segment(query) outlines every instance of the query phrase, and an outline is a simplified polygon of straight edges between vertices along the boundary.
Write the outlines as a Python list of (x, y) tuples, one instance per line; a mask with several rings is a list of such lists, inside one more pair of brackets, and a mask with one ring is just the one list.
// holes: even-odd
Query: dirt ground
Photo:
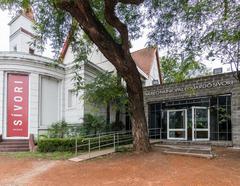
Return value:
[(56, 185), (60, 186), (65, 185), (96, 186), (100, 185), (119, 186), (142, 186), (165, 185), (180, 185), (184, 186), (189, 185), (212, 185), (216, 186), (221, 185), (227, 186), (228, 185), (240, 185), (240, 150), (235, 150), (223, 148), (214, 149), (218, 155), (218, 157), (211, 160), (207, 159), (174, 155), (167, 155), (156, 149), (152, 152), (147, 154), (120, 153), (80, 163), (74, 163), (66, 160), (64, 161), (53, 161), (30, 159), (16, 159), (4, 156), (0, 156), (0, 185), (31, 185), (48, 186)]

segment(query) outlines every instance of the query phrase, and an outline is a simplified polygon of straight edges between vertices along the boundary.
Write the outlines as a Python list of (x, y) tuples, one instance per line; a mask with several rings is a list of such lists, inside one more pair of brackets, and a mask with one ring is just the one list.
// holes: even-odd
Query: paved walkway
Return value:
[(79, 156), (69, 159), (71, 161), (78, 162), (94, 158), (105, 155), (110, 154), (115, 152), (114, 148), (109, 148), (111, 149), (106, 149), (98, 151), (91, 151), (90, 153), (86, 153), (82, 154)]

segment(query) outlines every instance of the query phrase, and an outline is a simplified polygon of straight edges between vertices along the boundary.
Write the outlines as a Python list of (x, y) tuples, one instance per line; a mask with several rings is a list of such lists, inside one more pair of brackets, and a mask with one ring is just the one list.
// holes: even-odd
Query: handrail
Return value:
[[(132, 135), (132, 131), (118, 131), (116, 132), (100, 133), (96, 136), (92, 138), (90, 137), (93, 135), (89, 135), (83, 136), (86, 140), (86, 143), (79, 145), (77, 143), (77, 137), (79, 136), (76, 136), (75, 141), (75, 154), (77, 155), (79, 150), (84, 147), (86, 148), (87, 146), (87, 150), (90, 158), (91, 154), (92, 151), (99, 150), (99, 151), (103, 149), (104, 148), (108, 148), (106, 147), (113, 148), (115, 152), (120, 146), (131, 144), (133, 139)], [(161, 139), (161, 128), (152, 128), (148, 130), (149, 136), (149, 138), (157, 139)], [(154, 130), (154, 134), (150, 134), (152, 130), (153, 132)], [(109, 139), (105, 139), (103, 138), (109, 137)], [(93, 141), (91, 140), (96, 140), (97, 138), (97, 141)]]
[[(124, 131), (118, 131), (104, 132), (95, 134), (87, 135), (83, 135), (75, 133), (75, 136), (74, 136), (70, 138), (75, 139), (75, 146), (68, 150), (75, 150), (75, 152), (76, 156), (79, 152), (86, 151), (88, 152), (89, 157), (91, 156), (91, 152), (94, 151), (98, 150), (99, 151), (105, 148), (112, 148), (115, 152), (119, 147), (132, 144), (133, 139), (132, 132), (131, 130), (126, 130)], [(151, 139), (161, 139), (162, 135), (161, 134), (161, 128), (152, 128), (148, 129), (148, 137)], [(79, 139), (81, 139), (82, 137), (84, 141), (81, 142), (81, 144), (78, 144)], [(45, 129), (43, 130), (47, 130), (49, 129)], [(39, 140), (39, 135), (38, 138)]]

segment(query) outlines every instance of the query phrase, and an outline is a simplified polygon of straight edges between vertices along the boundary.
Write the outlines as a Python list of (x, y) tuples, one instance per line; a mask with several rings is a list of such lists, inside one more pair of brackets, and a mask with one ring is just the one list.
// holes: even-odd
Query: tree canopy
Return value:
[(164, 83), (168, 83), (179, 82), (184, 81), (184, 80), (200, 76), (203, 76), (209, 73), (207, 68), (205, 65), (190, 58), (183, 61), (177, 60), (179, 59), (168, 57), (162, 57), (161, 60), (161, 70), (163, 74), (163, 77)]

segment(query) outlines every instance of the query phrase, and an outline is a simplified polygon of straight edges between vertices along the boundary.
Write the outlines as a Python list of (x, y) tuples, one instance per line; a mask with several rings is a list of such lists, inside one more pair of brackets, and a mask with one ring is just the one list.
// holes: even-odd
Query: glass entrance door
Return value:
[(192, 140), (195, 141), (209, 140), (210, 132), (209, 128), (210, 118), (209, 108), (205, 107), (192, 107)]
[(187, 140), (187, 110), (185, 109), (180, 109), (178, 110), (168, 110), (167, 113), (167, 139), (174, 139), (183, 140)]

